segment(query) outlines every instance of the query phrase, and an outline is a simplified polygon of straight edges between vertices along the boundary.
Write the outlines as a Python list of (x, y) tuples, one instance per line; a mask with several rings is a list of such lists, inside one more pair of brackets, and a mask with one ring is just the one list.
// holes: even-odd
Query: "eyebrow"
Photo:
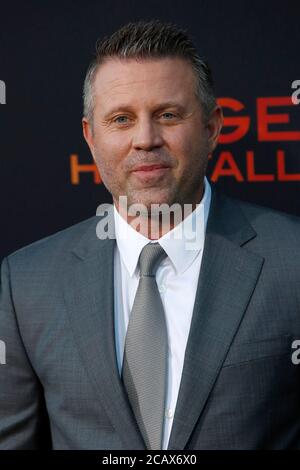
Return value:
[[(180, 112), (184, 112), (186, 108), (182, 105), (176, 102), (169, 101), (160, 104), (155, 108), (154, 112), (157, 112), (163, 110), (161, 109), (170, 108), (177, 108)], [(105, 114), (104, 118), (107, 118), (113, 114), (117, 112), (130, 112), (134, 111), (134, 108), (130, 105), (117, 105), (111, 109)]]

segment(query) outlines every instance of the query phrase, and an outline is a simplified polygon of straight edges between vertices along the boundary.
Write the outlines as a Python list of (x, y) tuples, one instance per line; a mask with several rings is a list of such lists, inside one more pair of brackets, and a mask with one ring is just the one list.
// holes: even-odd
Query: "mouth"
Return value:
[(168, 166), (167, 165), (159, 164), (155, 164), (151, 165), (142, 165), (135, 168), (134, 168), (133, 172), (140, 171), (150, 171), (163, 168), (168, 168)]
[(164, 165), (158, 164), (154, 165), (146, 165), (140, 166), (133, 170), (131, 173), (141, 181), (145, 183), (158, 179), (165, 175), (170, 169), (170, 167)]

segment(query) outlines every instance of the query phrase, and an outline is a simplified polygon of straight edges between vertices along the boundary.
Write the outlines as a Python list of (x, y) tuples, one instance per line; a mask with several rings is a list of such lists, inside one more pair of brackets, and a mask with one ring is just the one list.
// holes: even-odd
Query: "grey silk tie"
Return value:
[(168, 255), (158, 243), (148, 243), (141, 252), (139, 260), (140, 272), (140, 279), (129, 321), (125, 343), (122, 376), (129, 400), (137, 422), (145, 441), (148, 450), (158, 450), (162, 448), (163, 423), (167, 383), (168, 337), (164, 309), (155, 278), (156, 270), (161, 260)]

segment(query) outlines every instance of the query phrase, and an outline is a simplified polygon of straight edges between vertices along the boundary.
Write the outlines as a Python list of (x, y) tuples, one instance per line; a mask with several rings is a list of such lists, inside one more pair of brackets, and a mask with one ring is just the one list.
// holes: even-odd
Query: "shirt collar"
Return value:
[[(142, 250), (145, 245), (151, 242), (157, 242), (163, 247), (167, 254), (175, 269), (177, 274), (183, 273), (193, 262), (203, 249), (206, 227), (211, 199), (211, 188), (206, 176), (204, 179), (204, 193), (201, 201), (191, 213), (170, 231), (156, 240), (151, 240), (139, 233), (125, 221), (114, 205), (114, 217), (116, 241), (120, 255), (131, 277), (135, 274), (139, 257)], [(161, 264), (168, 262), (166, 257)]]

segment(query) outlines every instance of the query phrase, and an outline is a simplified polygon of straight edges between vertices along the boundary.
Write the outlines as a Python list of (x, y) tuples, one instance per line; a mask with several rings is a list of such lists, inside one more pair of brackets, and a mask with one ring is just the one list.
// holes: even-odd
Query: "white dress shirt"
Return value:
[(142, 248), (150, 242), (158, 242), (164, 249), (168, 256), (164, 258), (156, 272), (156, 279), (164, 308), (166, 319), (168, 335), (168, 386), (167, 390), (163, 434), (163, 449), (167, 449), (173, 421), (182, 373), (186, 346), (190, 328), (203, 251), (206, 226), (210, 206), (211, 190), (208, 180), (205, 176), (204, 193), (201, 201), (193, 211), (170, 231), (157, 240), (151, 240), (139, 233), (126, 222), (114, 206), (114, 215), (116, 239), (114, 258), (114, 278), (115, 332), (116, 351), (120, 377), (121, 372), (126, 334), (128, 323), (139, 281), (139, 274), (138, 261)]

